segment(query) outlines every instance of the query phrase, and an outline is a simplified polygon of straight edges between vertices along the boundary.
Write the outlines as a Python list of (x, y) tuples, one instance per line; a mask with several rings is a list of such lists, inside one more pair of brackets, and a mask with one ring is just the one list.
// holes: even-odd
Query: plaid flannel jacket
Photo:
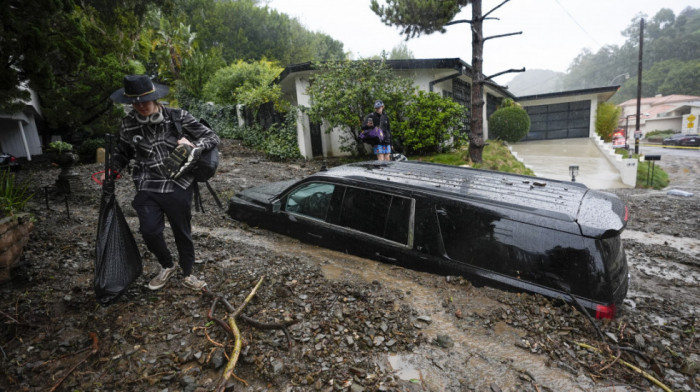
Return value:
[[(142, 190), (160, 193), (168, 193), (174, 191), (176, 185), (185, 190), (191, 185), (194, 179), (192, 174), (185, 174), (175, 180), (165, 178), (163, 174), (164, 161), (176, 147), (179, 134), (172, 120), (171, 108), (163, 108), (164, 121), (158, 124), (140, 124), (135, 117), (136, 112), (132, 110), (123, 118), (120, 126), (119, 139), (112, 154), (111, 167), (118, 172), (123, 170), (133, 158), (135, 162), (132, 177), (138, 192)], [(221, 142), (215, 132), (197, 121), (188, 111), (182, 109), (182, 136), (187, 138), (196, 146), (209, 150)]]

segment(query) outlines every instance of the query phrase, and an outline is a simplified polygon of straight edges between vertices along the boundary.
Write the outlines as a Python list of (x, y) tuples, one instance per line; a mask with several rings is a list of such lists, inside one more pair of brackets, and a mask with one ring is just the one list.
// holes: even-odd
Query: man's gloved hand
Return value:
[(176, 179), (184, 173), (187, 168), (191, 167), (193, 163), (197, 161), (202, 150), (185, 144), (179, 144), (164, 161), (164, 177), (172, 179)]

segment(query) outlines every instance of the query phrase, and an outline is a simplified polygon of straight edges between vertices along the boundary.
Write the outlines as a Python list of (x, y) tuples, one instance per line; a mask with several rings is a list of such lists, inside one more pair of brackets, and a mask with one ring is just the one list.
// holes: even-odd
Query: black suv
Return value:
[(13, 172), (20, 170), (20, 165), (16, 157), (8, 153), (0, 152), (0, 170), (8, 169)]
[(435, 273), (463, 275), (476, 284), (486, 284), (518, 291), (527, 291), (579, 304), (598, 318), (613, 318), (626, 295), (629, 277), (627, 263), (620, 236), (627, 223), (627, 209), (619, 198), (611, 194), (590, 190), (582, 184), (452, 166), (416, 162), (373, 161), (346, 165), (319, 172), (299, 181), (277, 182), (241, 191), (229, 201), (228, 214), (235, 219), (293, 236), (307, 242), (369, 258)]

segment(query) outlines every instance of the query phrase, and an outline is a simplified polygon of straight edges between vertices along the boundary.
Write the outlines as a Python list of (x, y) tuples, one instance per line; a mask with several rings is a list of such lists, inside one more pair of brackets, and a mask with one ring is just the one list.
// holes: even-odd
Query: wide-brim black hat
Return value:
[(161, 84), (155, 83), (146, 75), (128, 75), (124, 77), (124, 87), (112, 93), (110, 97), (114, 102), (126, 104), (141, 102), (153, 101), (168, 95), (169, 91), (169, 87)]

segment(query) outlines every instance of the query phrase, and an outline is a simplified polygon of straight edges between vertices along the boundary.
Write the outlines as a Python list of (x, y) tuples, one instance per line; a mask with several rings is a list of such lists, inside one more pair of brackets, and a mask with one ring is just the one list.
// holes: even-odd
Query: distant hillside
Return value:
[(563, 77), (564, 73), (547, 70), (529, 70), (525, 72), (517, 74), (507, 85), (510, 92), (517, 96), (525, 96), (546, 93), (561, 91), (561, 78)]

